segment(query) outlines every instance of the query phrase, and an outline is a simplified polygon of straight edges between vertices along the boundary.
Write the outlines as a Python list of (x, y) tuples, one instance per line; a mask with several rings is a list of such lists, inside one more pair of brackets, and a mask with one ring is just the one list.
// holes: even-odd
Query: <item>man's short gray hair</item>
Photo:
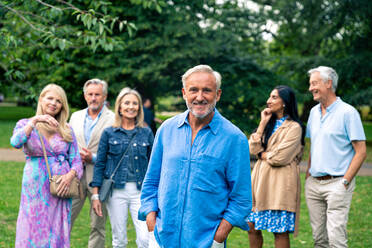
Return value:
[(316, 68), (314, 68), (308, 71), (308, 75), (311, 76), (311, 74), (315, 72), (319, 72), (322, 79), (325, 84), (328, 80), (330, 80), (332, 81), (332, 88), (333, 92), (335, 92), (337, 88), (338, 82), (338, 76), (336, 72), (333, 68), (325, 66), (320, 66)]
[(85, 82), (83, 89), (84, 94), (85, 94), (88, 86), (92, 84), (98, 85), (102, 85), (103, 87), (103, 94), (106, 96), (108, 92), (108, 86), (106, 81), (95, 78), (96, 79), (91, 79)]
[(219, 72), (213, 70), (210, 66), (206, 65), (198, 65), (194, 67), (189, 69), (182, 75), (182, 79), (183, 87), (184, 89), (186, 86), (186, 81), (188, 77), (192, 74), (196, 72), (206, 72), (212, 74), (215, 78), (216, 86), (216, 90), (219, 90), (221, 85), (221, 78), (222, 80), (220, 73), (217, 73)]

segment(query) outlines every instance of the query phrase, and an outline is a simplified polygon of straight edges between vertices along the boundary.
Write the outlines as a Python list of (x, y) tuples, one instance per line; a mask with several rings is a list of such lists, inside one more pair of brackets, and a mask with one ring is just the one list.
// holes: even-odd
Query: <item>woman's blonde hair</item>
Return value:
[[(60, 97), (62, 102), (62, 106), (60, 112), (56, 114), (57, 115), (53, 117), (58, 121), (59, 125), (57, 129), (57, 130), (62, 137), (66, 142), (72, 142), (73, 139), (70, 127), (67, 124), (67, 120), (69, 116), (69, 108), (66, 94), (62, 87), (59, 86), (55, 84), (48, 84), (48, 85), (44, 87), (39, 96), (37, 108), (36, 115), (43, 115), (45, 114), (43, 108), (42, 110), (42, 106), (41, 102), (43, 98), (47, 93), (51, 91), (55, 93)], [(37, 126), (39, 130), (43, 130), (51, 132), (55, 130), (52, 127), (45, 123), (38, 123)]]
[(144, 127), (144, 114), (143, 110), (142, 101), (140, 94), (135, 90), (128, 87), (122, 89), (116, 99), (115, 106), (115, 121), (113, 127), (121, 127), (122, 123), (122, 120), (120, 111), (120, 107), (122, 99), (127, 95), (131, 94), (136, 96), (139, 104), (139, 108), (138, 113), (135, 119), (135, 125), (139, 127)]

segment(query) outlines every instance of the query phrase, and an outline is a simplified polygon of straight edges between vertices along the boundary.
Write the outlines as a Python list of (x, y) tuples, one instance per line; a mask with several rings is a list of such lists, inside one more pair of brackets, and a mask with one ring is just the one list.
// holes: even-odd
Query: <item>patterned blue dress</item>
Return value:
[[(290, 232), (294, 232), (295, 226), (295, 216), (296, 216), (295, 212), (291, 212), (283, 210), (265, 210), (261, 211), (252, 211), (248, 217), (247, 217), (246, 221), (254, 223), (256, 230), (267, 230), (268, 232), (279, 233)], [(288, 116), (285, 116), (280, 119), (276, 120), (274, 128), (271, 135), (281, 126)]]

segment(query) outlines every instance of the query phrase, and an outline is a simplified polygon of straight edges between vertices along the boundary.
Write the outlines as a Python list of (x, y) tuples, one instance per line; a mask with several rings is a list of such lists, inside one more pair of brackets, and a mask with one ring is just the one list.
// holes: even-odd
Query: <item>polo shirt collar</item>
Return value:
[[(334, 101), (331, 105), (326, 108), (326, 112), (332, 112), (341, 101), (342, 103), (342, 101), (339, 96), (338, 98), (337, 96), (336, 101)], [(319, 110), (321, 113), (321, 106), (319, 103)]]

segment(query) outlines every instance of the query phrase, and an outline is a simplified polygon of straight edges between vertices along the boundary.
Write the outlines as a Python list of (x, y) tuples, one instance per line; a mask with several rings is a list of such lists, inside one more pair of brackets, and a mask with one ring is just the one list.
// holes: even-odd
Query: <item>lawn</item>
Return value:
[[(18, 162), (0, 162), (0, 191), (1, 198), (0, 201), (0, 247), (14, 247), (15, 231), (19, 204), (23, 165), (25, 164)], [(372, 177), (357, 177), (357, 186), (354, 194), (349, 217), (348, 231), (349, 239), (349, 247), (372, 247), (372, 194), (369, 193), (372, 186)], [(87, 247), (89, 232), (88, 202), (86, 204), (73, 227), (71, 241), (71, 247), (75, 248)], [(291, 246), (300, 248), (313, 247), (311, 233), (311, 229), (309, 223), (308, 213), (302, 192), (301, 212), (300, 223), (300, 232), (297, 238), (291, 237)], [(234, 228), (228, 239), (228, 247), (249, 247), (248, 242), (247, 233), (237, 228)], [(136, 247), (135, 240), (135, 232), (132, 224), (130, 222), (129, 227), (129, 248)], [(273, 247), (273, 235), (268, 233), (264, 232), (264, 237), (265, 247)], [(111, 231), (109, 227), (109, 223), (107, 223), (107, 234), (106, 247), (111, 247)], [(304, 182), (304, 175), (302, 175), (302, 182)]]
[[(12, 134), (12, 131), (17, 121), (22, 118), (28, 117), (33, 115), (32, 109), (28, 107), (0, 107), (0, 148), (11, 148), (11, 145), (9, 144), (9, 140)], [(372, 122), (364, 122), (363, 124), (365, 133), (367, 138), (367, 157), (366, 162), (372, 163)], [(307, 161), (309, 150), (309, 142), (307, 139), (303, 160)]]

